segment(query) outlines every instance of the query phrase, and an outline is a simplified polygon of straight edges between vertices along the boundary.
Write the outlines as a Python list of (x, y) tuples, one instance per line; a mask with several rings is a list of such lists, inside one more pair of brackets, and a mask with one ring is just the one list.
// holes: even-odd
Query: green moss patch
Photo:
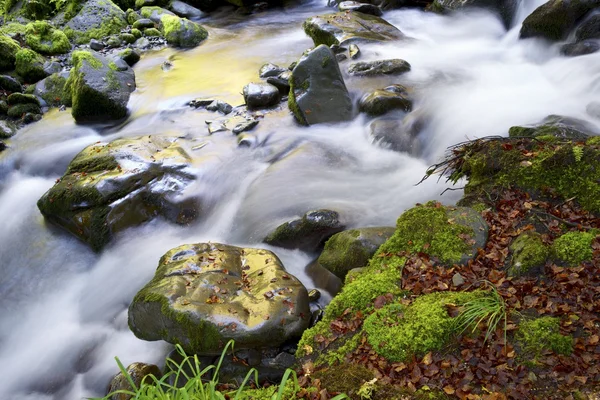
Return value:
[(20, 76), (27, 82), (33, 83), (45, 78), (47, 74), (42, 67), (45, 61), (43, 57), (34, 51), (29, 49), (21, 49), (16, 54), (15, 59), (16, 73)]
[(557, 238), (552, 245), (552, 251), (554, 256), (560, 261), (572, 265), (577, 265), (581, 262), (591, 260), (593, 255), (592, 243), (596, 236), (596, 232), (569, 232)]
[(512, 260), (508, 273), (513, 276), (518, 276), (529, 273), (534, 268), (543, 266), (549, 254), (549, 249), (543, 242), (541, 237), (537, 232), (528, 231), (518, 236), (511, 244), (510, 247), (512, 254)]
[(534, 319), (522, 321), (516, 334), (516, 338), (522, 349), (524, 358), (526, 359), (537, 358), (545, 351), (550, 350), (557, 354), (570, 355), (573, 350), (573, 337), (562, 335), (560, 332), (560, 322), (558, 318), (548, 317), (542, 317)]
[(62, 31), (55, 29), (52, 25), (45, 21), (36, 21), (31, 23), (27, 24), (25, 38), (27, 45), (39, 53), (49, 55), (66, 53), (70, 51), (71, 47), (70, 43), (66, 35)]
[(3, 34), (0, 34), (0, 70), (10, 70), (15, 67), (16, 55), (20, 48), (19, 44), (11, 38)]

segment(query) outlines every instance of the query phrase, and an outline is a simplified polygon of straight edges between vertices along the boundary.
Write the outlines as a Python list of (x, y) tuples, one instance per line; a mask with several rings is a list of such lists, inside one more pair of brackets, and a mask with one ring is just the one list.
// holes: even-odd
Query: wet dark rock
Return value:
[(187, 18), (191, 20), (198, 19), (203, 16), (203, 12), (197, 8), (190, 5), (182, 1), (177, 0), (173, 0), (170, 4), (170, 10), (175, 14), (180, 17)]
[(11, 70), (15, 68), (16, 55), (20, 48), (19, 43), (6, 35), (0, 35), (0, 71), (5, 70)]
[(14, 94), (9, 95), (7, 99), (9, 106), (20, 104), (34, 104), (38, 106), (41, 106), (39, 99), (34, 95), (28, 94), (16, 93), (12, 93)]
[(336, 60), (339, 62), (337, 63), (342, 62), (348, 59), (348, 56), (345, 54), (336, 54)]
[(29, 113), (25, 113), (22, 118), (22, 122), (25, 124), (27, 124), (39, 121), (42, 117), (41, 112), (40, 113), (28, 112)]
[(381, 245), (394, 233), (396, 227), (371, 227), (369, 228), (359, 228), (340, 232), (332, 236), (326, 243), (324, 249), (318, 259), (319, 264), (343, 280), (350, 269), (365, 267), (370, 259)]
[[(136, 362), (129, 365), (125, 370), (138, 389), (142, 383), (151, 384), (154, 382), (149, 378), (145, 378), (152, 373), (158, 380), (162, 377), (162, 373), (156, 365)], [(108, 394), (119, 390), (128, 391), (132, 391), (134, 390), (125, 375), (121, 372), (120, 372), (112, 378), (106, 394)], [(133, 396), (122, 393), (116, 394), (110, 397), (110, 400), (130, 400)]]
[(350, 44), (349, 49), (349, 55), (351, 59), (355, 59), (359, 58), (360, 54), (360, 50), (358, 46), (355, 44)]
[(114, 62), (114, 67), (115, 67), (117, 71), (125, 71), (129, 70), (130, 66), (129, 65), (126, 61), (121, 58), (117, 56), (118, 57), (113, 57), (112, 61)]
[(41, 109), (39, 105), (34, 104), (30, 103), (24, 104), (17, 104), (9, 107), (7, 114), (9, 117), (17, 119), (23, 118), (27, 113), (36, 114), (41, 114)]
[(292, 249), (300, 249), (304, 251), (315, 251), (319, 249), (326, 240), (334, 234), (343, 230), (344, 226), (339, 219), (339, 215), (336, 211), (321, 209), (322, 210), (311, 211), (305, 214), (300, 218), (287, 222), (279, 226), (263, 240), (264, 242), (274, 246)]
[(368, 61), (357, 62), (350, 65), (348, 69), (348, 74), (356, 76), (365, 76), (388, 75), (399, 75), (410, 71), (411, 67), (409, 63), (401, 59), (390, 59), (386, 60)]
[(345, 47), (335, 44), (334, 44), (330, 46), (330, 48), (336, 55), (338, 54), (345, 53), (348, 49)]
[(8, 75), (0, 75), (0, 89), (10, 92), (22, 92), (23, 88), (20, 82), (14, 78)]
[(65, 32), (77, 43), (82, 44), (89, 43), (90, 39), (101, 39), (106, 36), (114, 34), (118, 34), (128, 25), (125, 12), (110, 0), (88, 0), (81, 3), (82, 6), (77, 15), (68, 22), (65, 28)]
[(558, 41), (566, 38), (578, 22), (589, 12), (600, 5), (600, 1), (596, 0), (582, 0), (578, 1), (560, 0), (550, 0), (539, 7), (530, 14), (523, 22), (520, 32), (520, 37), (525, 38), (538, 37), (547, 39), (553, 41)]
[(248, 108), (259, 108), (268, 107), (277, 104), (280, 100), (280, 94), (278, 89), (274, 86), (270, 84), (260, 82), (262, 83), (250, 83), (243, 88), (243, 93), (244, 99)]
[(13, 122), (6, 120), (1, 120), (0, 118), (0, 139), (7, 139), (15, 135), (17, 131), (17, 127)]
[(111, 35), (106, 41), (106, 47), (111, 48), (116, 48), (121, 46), (122, 45), (122, 41), (120, 37), (115, 35)]
[(147, 340), (164, 340), (182, 345), (186, 350), (205, 355), (219, 354), (230, 339), (235, 340), (236, 349), (275, 347), (292, 338), (299, 337), (309, 324), (309, 311), (307, 290), (297, 278), (287, 272), (276, 255), (270, 251), (262, 249), (244, 248), (215, 243), (200, 243), (179, 246), (169, 251), (161, 258), (154, 278), (136, 294), (129, 309), (129, 326), (137, 337)]
[(421, 153), (421, 145), (417, 135), (419, 130), (414, 127), (415, 121), (409, 117), (412, 115), (410, 114), (403, 119), (393, 118), (385, 118), (374, 120), (369, 126), (370, 136), (376, 144), (394, 151), (407, 153), (413, 156), (419, 156)]
[(225, 115), (226, 115), (232, 112), (233, 108), (230, 104), (227, 103), (220, 100), (216, 100), (206, 106), (207, 111), (219, 112)]
[(600, 48), (600, 44), (595, 40), (584, 40), (584, 41), (573, 43), (569, 43), (561, 46), (561, 53), (566, 56), (573, 57), (585, 55), (590, 54), (597, 52)]
[(1, 152), (7, 149), (8, 147), (4, 142), (0, 140), (0, 152)]
[(143, 137), (120, 139), (107, 143), (99, 142), (87, 147), (72, 160), (62, 178), (39, 199), (38, 207), (47, 220), (58, 225), (90, 245), (96, 251), (100, 250), (119, 232), (158, 217), (180, 224), (186, 224), (194, 220), (200, 212), (200, 206), (194, 198), (183, 199), (179, 195), (196, 178), (189, 169), (191, 158), (175, 137), (152, 135)]
[(593, 125), (586, 121), (575, 118), (556, 115), (551, 115), (536, 124), (524, 126), (514, 126), (509, 129), (509, 137), (529, 137), (552, 136), (562, 139), (585, 140), (590, 136), (600, 134), (600, 131), (597, 126)]
[(127, 48), (122, 51), (118, 53), (118, 56), (126, 62), (130, 67), (134, 65), (140, 60), (141, 56), (141, 54), (136, 50), (129, 48)]
[(70, 72), (69, 81), (73, 83), (67, 88), (71, 95), (72, 114), (77, 122), (115, 120), (123, 118), (128, 114), (127, 104), (131, 92), (136, 88), (133, 70), (129, 69), (125, 71), (114, 70), (110, 61), (106, 58), (97, 53), (82, 51), (73, 53), (73, 67)]
[(32, 50), (23, 48), (16, 53), (15, 72), (27, 83), (34, 83), (48, 76), (47, 72), (44, 69), (44, 65), (46, 61), (42, 56)]
[(293, 71), (290, 81), (291, 88), (288, 103), (290, 109), (298, 122), (304, 125), (345, 121), (352, 119), (352, 102), (345, 84), (333, 51), (325, 45), (320, 45), (301, 58)]
[(585, 20), (577, 29), (575, 33), (576, 41), (578, 42), (583, 41), (587, 39), (600, 39), (600, 14), (595, 14)]
[(289, 94), (290, 89), (290, 85), (289, 81), (291, 77), (291, 72), (286, 70), (286, 71), (275, 77), (268, 77), (266, 81), (270, 84), (278, 88), (281, 95), (285, 95)]
[(321, 292), (317, 289), (312, 289), (308, 291), (309, 300), (310, 302), (314, 302), (318, 301), (321, 297)]
[(148, 28), (153, 28), (155, 27), (155, 23), (153, 21), (148, 18), (140, 18), (133, 23), (132, 27), (136, 29), (143, 30), (147, 29)]
[(489, 10), (499, 15), (506, 27), (510, 27), (518, 5), (518, 0), (434, 0), (430, 7), (431, 10), (438, 12), (447, 12), (475, 8), (480, 8)]
[(348, 43), (359, 41), (374, 42), (400, 40), (406, 37), (401, 31), (383, 19), (379, 17), (358, 12), (340, 12), (309, 18), (303, 23), (303, 27), (306, 34), (312, 38), (315, 46), (322, 44), (329, 46), (336, 44), (341, 45)]
[(287, 71), (287, 69), (276, 65), (271, 63), (267, 63), (262, 66), (261, 67), (259, 71), (259, 77), (262, 78), (274, 77), (279, 75), (286, 71)]
[(243, 122), (236, 125), (235, 126), (232, 130), (233, 133), (237, 135), (243, 132), (251, 130), (258, 125), (259, 121), (257, 120), (248, 120), (250, 121)]
[(366, 14), (377, 16), (381, 16), (383, 13), (381, 9), (377, 6), (372, 4), (358, 2), (356, 1), (344, 1), (339, 3), (338, 7), (339, 11), (343, 12), (348, 11), (360, 12)]
[(36, 83), (33, 94), (43, 99), (48, 106), (55, 107), (65, 103), (64, 94), (64, 88), (70, 72), (62, 72), (58, 74), (53, 74), (46, 78)]
[(51, 75), (55, 73), (59, 73), (64, 70), (62, 64), (56, 61), (46, 61), (43, 66), (43, 70), (47, 75)]
[[(315, 260), (305, 267), (305, 273), (311, 278), (315, 285), (321, 288), (331, 295), (337, 294), (343, 286), (343, 281), (334, 274), (319, 264), (317, 260)], [(319, 304), (313, 302), (311, 305), (311, 311), (321, 308)]]
[(238, 147), (253, 147), (257, 144), (258, 140), (254, 135), (242, 133), (243, 134), (238, 135), (237, 137)]
[(194, 99), (189, 102), (188, 105), (195, 108), (204, 108), (209, 105), (216, 101), (215, 99), (204, 99), (198, 98), (200, 99)]
[(136, 48), (144, 50), (150, 48), (152, 45), (150, 41), (147, 38), (143, 37), (138, 39), (137, 39), (134, 45)]
[(359, 101), (359, 110), (373, 116), (379, 116), (393, 110), (399, 110), (407, 112), (411, 110), (412, 106), (412, 102), (408, 97), (407, 93), (400, 93), (383, 90), (377, 90), (373, 92), (365, 94)]

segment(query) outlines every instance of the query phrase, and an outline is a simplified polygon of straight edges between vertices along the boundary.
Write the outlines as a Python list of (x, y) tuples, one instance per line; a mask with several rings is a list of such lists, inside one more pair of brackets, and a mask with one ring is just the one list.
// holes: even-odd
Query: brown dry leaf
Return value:
[(420, 362), (428, 366), (433, 362), (432, 352), (430, 352), (426, 354)]
[(446, 394), (451, 395), (455, 393), (455, 389), (452, 386), (448, 385), (443, 388), (443, 389)]

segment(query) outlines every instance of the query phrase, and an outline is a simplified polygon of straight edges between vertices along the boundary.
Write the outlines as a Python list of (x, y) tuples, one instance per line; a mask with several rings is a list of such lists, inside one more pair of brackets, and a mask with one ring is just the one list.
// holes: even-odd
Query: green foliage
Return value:
[[(147, 376), (138, 387), (118, 358), (115, 358), (121, 372), (126, 378), (132, 390), (118, 390), (105, 396), (102, 400), (111, 400), (113, 395), (122, 394), (131, 396), (137, 400), (223, 400), (227, 399), (242, 400), (252, 399), (285, 400), (295, 398), (295, 394), (300, 390), (296, 374), (293, 370), (287, 369), (279, 385), (264, 389), (251, 389), (244, 387), (250, 381), (258, 382), (258, 372), (253, 367), (248, 373), (240, 386), (236, 391), (222, 392), (217, 389), (219, 370), (229, 348), (233, 349), (233, 341), (230, 341), (224, 349), (216, 366), (212, 365), (202, 368), (197, 355), (188, 356), (180, 346), (176, 345), (177, 352), (184, 358), (179, 364), (171, 359), (167, 358), (167, 367), (169, 371), (159, 379), (152, 374)], [(331, 400), (338, 400), (348, 397), (344, 395), (338, 395)], [(208, 377), (212, 371), (212, 377)]]
[(477, 297), (464, 303), (458, 318), (458, 327), (462, 332), (471, 327), (473, 333), (483, 321), (487, 326), (484, 342), (486, 342), (496, 330), (499, 326), (502, 327), (504, 335), (504, 341), (506, 344), (506, 330), (507, 322), (506, 305), (503, 298), (492, 284), (488, 282), (489, 286), (491, 287), (491, 291), (486, 295)]
[(568, 232), (555, 240), (552, 247), (553, 252), (556, 258), (570, 265), (576, 265), (584, 261), (591, 260), (593, 255), (592, 242), (597, 235), (593, 232)]
[(580, 146), (576, 145), (578, 146), (573, 146), (573, 154), (576, 162), (580, 162), (583, 156), (583, 146)]
[(535, 360), (538, 357), (546, 350), (551, 350), (557, 354), (570, 355), (573, 350), (573, 338), (569, 336), (561, 335), (559, 319), (548, 316), (534, 319), (522, 321), (516, 334), (516, 338), (524, 353), (524, 357), (528, 357), (533, 356)]

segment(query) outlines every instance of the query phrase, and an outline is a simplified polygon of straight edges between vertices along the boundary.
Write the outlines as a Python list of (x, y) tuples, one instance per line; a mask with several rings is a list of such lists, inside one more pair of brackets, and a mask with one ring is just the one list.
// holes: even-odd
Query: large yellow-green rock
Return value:
[(71, 49), (71, 45), (66, 35), (60, 30), (56, 29), (46, 21), (36, 21), (26, 25), (26, 29), (25, 40), (28, 46), (39, 53), (47, 55), (63, 54), (69, 52)]
[(10, 70), (15, 67), (16, 55), (20, 48), (19, 44), (14, 40), (8, 36), (0, 33), (0, 70)]
[(161, 23), (160, 27), (163, 34), (169, 44), (175, 46), (186, 48), (192, 48), (198, 46), (208, 36), (208, 32), (200, 25), (185, 18), (181, 18), (177, 16), (169, 15), (162, 15), (160, 19)]
[(297, 278), (286, 272), (278, 257), (268, 250), (238, 247), (215, 243), (199, 243), (183, 245), (170, 250), (161, 259), (154, 278), (138, 292), (129, 308), (129, 326), (137, 337), (147, 340), (161, 340), (182, 345), (186, 350), (202, 354), (219, 354), (230, 339), (235, 341), (235, 349), (275, 347), (294, 337), (299, 337), (309, 324), (308, 291)]
[(81, 44), (87, 43), (92, 39), (100, 39), (115, 34), (119, 34), (127, 25), (125, 12), (110, 0), (86, 0), (79, 11), (67, 24), (64, 29), (65, 34), (76, 43)]

